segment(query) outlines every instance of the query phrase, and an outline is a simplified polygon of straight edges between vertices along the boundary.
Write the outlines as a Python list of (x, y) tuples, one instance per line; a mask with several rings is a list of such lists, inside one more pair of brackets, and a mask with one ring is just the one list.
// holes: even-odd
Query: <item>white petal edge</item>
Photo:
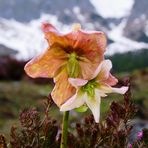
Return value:
[(97, 98), (87, 98), (86, 101), (87, 106), (89, 107), (92, 112), (93, 115), (96, 123), (99, 123), (100, 117), (100, 106), (101, 100), (100, 96), (96, 95), (95, 97)]
[(88, 80), (81, 79), (77, 78), (69, 78), (68, 80), (72, 86), (77, 87), (75, 88), (82, 86), (83, 86), (88, 83)]
[(96, 96), (97, 97), (105, 97), (108, 96), (104, 93), (106, 92), (98, 89), (95, 90)]
[(77, 91), (75, 95), (74, 95), (69, 99), (60, 107), (60, 111), (66, 111), (71, 110), (75, 108), (78, 108), (84, 104), (85, 102), (84, 98), (86, 97), (86, 94), (79, 95)]
[(128, 89), (129, 88), (124, 86), (120, 88), (113, 88), (112, 86), (112, 92), (118, 93), (121, 94), (125, 94), (127, 91)]
[(99, 74), (99, 73), (103, 73), (104, 75), (102, 76), (106, 79), (109, 77), (110, 71), (112, 67), (112, 62), (109, 60), (106, 60), (102, 61), (94, 73), (94, 76), (93, 74), (92, 79), (96, 78)]
[(105, 93), (114, 93), (125, 94), (127, 92), (128, 88), (129, 87), (124, 86), (119, 88), (115, 88), (110, 86), (106, 84), (104, 85), (102, 85), (99, 90), (100, 91), (104, 92)]

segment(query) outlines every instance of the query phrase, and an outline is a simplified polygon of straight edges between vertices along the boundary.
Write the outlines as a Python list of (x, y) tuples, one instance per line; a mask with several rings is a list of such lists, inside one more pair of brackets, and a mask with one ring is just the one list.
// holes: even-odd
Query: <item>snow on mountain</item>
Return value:
[(134, 2), (134, 0), (90, 0), (90, 1), (96, 9), (99, 14), (105, 18), (121, 18), (129, 15), (133, 6)]
[(112, 41), (115, 41), (108, 46), (109, 49), (107, 53), (108, 54), (110, 55), (115, 53), (115, 51), (121, 53), (129, 51), (142, 49), (144, 48), (148, 48), (148, 44), (143, 42), (138, 42), (124, 36), (123, 35), (124, 29), (127, 23), (127, 19), (123, 19), (121, 23), (117, 26), (112, 26), (112, 30), (110, 31), (109, 31), (108, 35), (110, 39), (114, 40)]
[(40, 52), (44, 51), (46, 48), (47, 44), (44, 38), (44, 36), (40, 28), (42, 23), (50, 20), (53, 24), (57, 26), (57, 28), (62, 28), (62, 31), (66, 32), (67, 31), (69, 27), (66, 25), (64, 25), (58, 21), (57, 17), (53, 15), (49, 15), (43, 14), (39, 19), (33, 20), (28, 23), (24, 23), (26, 24), (17, 21), (13, 19), (9, 20), (1, 18), (0, 19), (0, 43), (3, 44), (8, 47), (16, 50), (20, 52), (19, 53), (17, 56), (22, 59), (27, 59), (32, 57)]
[[(53, 15), (42, 14), (40, 18), (35, 20), (33, 20), (28, 23), (22, 23), (17, 21), (13, 19), (9, 20), (1, 18), (0, 21), (0, 44), (2, 44), (8, 47), (16, 50), (20, 52), (17, 56), (18, 58), (25, 59), (32, 58), (33, 56), (38, 54), (42, 52), (46, 49), (47, 45), (47, 43), (42, 32), (40, 27), (43, 22), (52, 22), (52, 24), (56, 26), (59, 30), (63, 32), (67, 32), (72, 29), (71, 28), (72, 23), (71, 25), (65, 25), (58, 20), (57, 16)], [(108, 38), (112, 40), (114, 42), (110, 44), (109, 45), (106, 54), (109, 55), (113, 54), (117, 52), (124, 52), (132, 50), (144, 48), (148, 48), (148, 44), (140, 42), (137, 42), (123, 36), (123, 31), (127, 21), (125, 18), (118, 26), (114, 25), (111, 26), (111, 30), (106, 32)], [(90, 23), (91, 24), (85, 24), (89, 29), (93, 30), (95, 27), (94, 25)], [(79, 13), (77, 11), (75, 9), (75, 13)]]
[[(82, 1), (71, 0), (67, 3), (64, 3), (60, 0), (42, 2), (42, 0), (28, 0), (26, 4), (26, 0), (11, 0), (11, 4), (9, 0), (0, 1), (0, 43), (8, 47), (19, 51), (18, 58), (28, 59), (39, 53), (44, 51), (47, 46), (44, 36), (40, 28), (42, 22), (49, 22), (56, 26), (60, 31), (66, 32), (71, 30), (71, 25), (76, 22), (81, 23), (83, 29), (94, 30), (100, 30), (105, 32), (109, 40), (108, 47), (106, 54), (113, 54), (117, 52), (126, 52), (126, 51), (144, 48), (148, 48), (148, 23), (147, 19), (148, 15), (147, 7), (148, 1), (146, 0), (141, 0), (139, 3), (139, 0), (80, 0)], [(141, 2), (142, 6), (139, 5)]]

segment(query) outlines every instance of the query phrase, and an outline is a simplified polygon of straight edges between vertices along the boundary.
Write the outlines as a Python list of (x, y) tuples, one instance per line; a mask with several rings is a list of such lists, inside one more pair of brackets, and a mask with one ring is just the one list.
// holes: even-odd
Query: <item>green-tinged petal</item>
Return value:
[(100, 117), (100, 107), (101, 99), (99, 95), (96, 95), (95, 98), (90, 98), (89, 96), (86, 100), (86, 103), (87, 105), (90, 109), (91, 110), (94, 117), (96, 123), (99, 123)]
[(78, 73), (80, 73), (80, 77), (84, 79), (90, 79), (92, 75), (95, 71), (98, 65), (104, 58), (104, 53), (106, 49), (106, 37), (103, 32), (95, 31), (84, 31), (80, 29), (64, 36), (68, 39), (70, 46), (71, 48), (72, 46), (73, 52), (74, 52), (78, 55), (79, 59), (79, 63), (81, 71)]
[(84, 93), (85, 94), (80, 94), (78, 90), (77, 93), (69, 99), (60, 107), (60, 111), (66, 111), (71, 110), (77, 108), (78, 108), (84, 104), (85, 102), (86, 94)]

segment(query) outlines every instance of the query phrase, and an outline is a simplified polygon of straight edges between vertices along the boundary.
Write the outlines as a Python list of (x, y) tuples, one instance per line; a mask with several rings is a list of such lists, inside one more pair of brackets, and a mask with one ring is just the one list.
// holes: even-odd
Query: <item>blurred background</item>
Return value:
[[(129, 76), (131, 80), (133, 102), (134, 101), (140, 109), (135, 117), (135, 121), (140, 123), (139, 128), (144, 127), (142, 126), (148, 127), (147, 121), (148, 119), (148, 46), (148, 0), (0, 0), (0, 133), (8, 133), (12, 124), (18, 124), (18, 117), (20, 110), (26, 107), (35, 107), (39, 110), (43, 110), (43, 102), (49, 94), (53, 87), (53, 83), (51, 79), (37, 79), (33, 80), (25, 75), (23, 68), (25, 64), (28, 60), (46, 49), (47, 45), (40, 27), (43, 22), (49, 22), (56, 26), (61, 32), (67, 32), (70, 30), (73, 23), (80, 23), (83, 29), (103, 31), (106, 33), (108, 40), (108, 44), (106, 53), (106, 57), (111, 59), (113, 63), (113, 73), (119, 78), (121, 82)], [(117, 95), (113, 95), (104, 100), (103, 98), (101, 108), (102, 118), (105, 118), (105, 114), (108, 112), (109, 104), (113, 99), (122, 101), (122, 97)], [(52, 117), (56, 118), (61, 117), (61, 113), (55, 107), (50, 112)], [(72, 111), (73, 118), (71, 120), (77, 118), (78, 114)], [(79, 116), (84, 116), (84, 114), (80, 114)]]

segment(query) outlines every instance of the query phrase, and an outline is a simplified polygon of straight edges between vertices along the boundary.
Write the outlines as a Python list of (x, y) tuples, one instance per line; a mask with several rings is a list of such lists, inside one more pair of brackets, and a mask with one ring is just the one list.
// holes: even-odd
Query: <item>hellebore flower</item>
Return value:
[(101, 97), (105, 97), (109, 93), (116, 92), (114, 93), (124, 94), (128, 89), (128, 87), (124, 87), (118, 88), (110, 87), (117, 83), (117, 79), (110, 74), (110, 71), (112, 67), (112, 64), (110, 60), (105, 60), (103, 61), (102, 61), (96, 70), (94, 74), (90, 80), (80, 79), (76, 78), (69, 78), (69, 82), (76, 88), (76, 93), (67, 101), (60, 107), (61, 112), (62, 111), (66, 111), (71, 110), (75, 108), (78, 108), (85, 104), (89, 107), (93, 114), (94, 118), (97, 123), (99, 122), (100, 114), (100, 107)]
[(69, 77), (76, 78), (76, 77), (85, 79), (89, 79), (96, 69), (98, 65), (104, 58), (104, 54), (106, 46), (106, 38), (103, 32), (93, 31), (85, 31), (81, 30), (80, 25), (77, 25), (72, 32), (66, 34), (62, 34), (54, 27), (50, 24), (46, 23), (47, 24), (43, 24), (42, 29), (43, 30), (45, 34), (45, 38), (46, 38), (49, 45), (48, 49), (42, 54), (34, 58), (29, 62), (26, 64), (25, 69), (26, 73), (31, 77), (35, 78), (39, 77), (54, 78), (55, 86), (51, 94), (53, 99), (55, 103), (59, 106), (69, 99), (75, 92), (75, 88), (69, 83), (68, 78)]

